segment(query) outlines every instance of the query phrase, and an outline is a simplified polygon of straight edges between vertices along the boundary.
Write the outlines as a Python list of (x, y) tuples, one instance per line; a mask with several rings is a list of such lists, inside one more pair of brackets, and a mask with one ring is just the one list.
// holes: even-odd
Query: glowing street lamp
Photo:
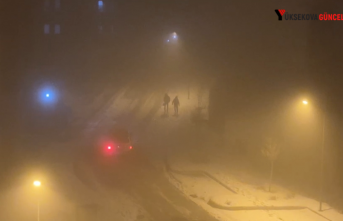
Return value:
[(39, 187), (41, 186), (41, 182), (37, 180), (33, 182), (33, 184), (34, 186)]
[[(320, 193), (319, 210), (322, 211), (323, 198), (323, 194), (324, 188), (323, 190), (324, 184), (324, 167), (325, 161), (324, 157), (325, 147), (325, 120), (326, 116), (324, 108), (323, 110), (323, 117), (322, 134), (322, 139), (321, 156), (321, 162), (320, 179)], [(304, 105), (308, 105), (308, 101), (307, 100), (303, 100), (302, 102)]]

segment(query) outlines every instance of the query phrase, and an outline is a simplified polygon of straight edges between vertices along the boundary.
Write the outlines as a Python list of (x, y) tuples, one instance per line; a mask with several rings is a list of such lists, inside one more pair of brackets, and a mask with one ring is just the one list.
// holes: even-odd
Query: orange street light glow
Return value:
[(37, 187), (41, 186), (41, 182), (39, 181), (35, 181), (34, 180), (33, 185)]

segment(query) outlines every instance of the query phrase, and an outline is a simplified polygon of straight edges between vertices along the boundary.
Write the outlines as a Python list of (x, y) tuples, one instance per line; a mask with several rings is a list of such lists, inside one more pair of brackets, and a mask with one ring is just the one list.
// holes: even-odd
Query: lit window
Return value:
[(55, 34), (60, 34), (60, 26), (61, 25), (57, 24), (55, 26)]
[(44, 26), (44, 34), (49, 34), (50, 32), (50, 25), (46, 24)]
[(104, 4), (102, 0), (99, 0), (98, 3), (98, 7), (99, 11), (103, 11), (104, 7)]
[(55, 7), (56, 9), (60, 9), (60, 4), (61, 4), (60, 0), (55, 0)]

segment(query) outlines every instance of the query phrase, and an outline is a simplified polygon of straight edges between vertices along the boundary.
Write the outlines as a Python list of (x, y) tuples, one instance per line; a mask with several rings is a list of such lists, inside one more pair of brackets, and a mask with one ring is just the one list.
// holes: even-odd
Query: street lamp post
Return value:
[(40, 203), (38, 199), (37, 204), (37, 221), (40, 221)]
[(190, 81), (188, 81), (188, 88), (187, 86), (188, 92), (188, 101), (190, 98)]
[[(325, 156), (324, 158), (325, 150), (325, 129), (326, 119), (325, 108), (323, 111), (323, 116), (322, 133), (322, 140), (321, 151), (320, 174), (320, 188), (319, 211), (322, 211), (323, 198), (324, 192), (324, 170)], [(308, 101), (304, 100), (303, 99), (303, 104), (306, 105), (308, 104)]]
[[(37, 221), (40, 221), (40, 203), (38, 198), (37, 205)], [(41, 186), (41, 182), (37, 180), (33, 182), (33, 185), (38, 188)]]
[[(172, 32), (174, 33), (170, 34), (168, 40), (167, 38), (167, 43), (175, 43), (173, 44), (177, 43), (179, 38), (177, 33), (176, 32)], [(187, 95), (189, 101), (190, 98), (190, 86), (191, 80), (190, 78), (187, 82)]]
[(323, 198), (324, 190), (324, 163), (325, 159), (324, 155), (325, 147), (325, 123), (326, 118), (325, 114), (325, 110), (324, 109), (323, 116), (323, 122), (322, 135), (322, 139), (321, 156), (321, 166), (320, 189), (320, 201), (319, 210), (322, 211)]

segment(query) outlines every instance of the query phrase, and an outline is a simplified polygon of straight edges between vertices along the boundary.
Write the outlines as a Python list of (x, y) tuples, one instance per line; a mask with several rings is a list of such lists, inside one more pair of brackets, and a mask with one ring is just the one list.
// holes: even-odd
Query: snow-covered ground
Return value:
[(211, 159), (205, 163), (192, 163), (189, 155), (176, 157), (169, 160), (169, 170), (166, 170), (166, 174), (170, 181), (186, 195), (192, 200), (219, 219), (224, 221), (228, 220), (247, 221), (264, 221), (268, 220), (299, 221), (320, 221), (329, 220), (336, 221), (343, 220), (343, 214), (336, 211), (326, 204), (324, 204), (325, 211), (318, 212), (319, 203), (315, 200), (302, 196), (277, 185), (274, 184), (271, 192), (266, 191), (267, 187), (265, 183), (257, 182), (253, 184), (243, 182), (236, 176), (231, 173), (226, 164), (221, 158)]

